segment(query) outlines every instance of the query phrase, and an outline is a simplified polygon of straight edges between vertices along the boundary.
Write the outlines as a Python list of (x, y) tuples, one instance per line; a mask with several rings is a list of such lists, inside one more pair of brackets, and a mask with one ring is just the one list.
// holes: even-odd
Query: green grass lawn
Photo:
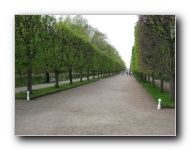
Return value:
[(143, 87), (147, 89), (147, 90), (153, 97), (156, 102), (158, 102), (158, 99), (161, 99), (162, 100), (161, 103), (162, 108), (175, 108), (175, 102), (171, 101), (170, 100), (170, 96), (169, 92), (165, 91), (162, 93), (160, 92), (160, 88), (156, 86), (154, 87), (156, 88), (152, 88), (152, 85), (148, 83), (144, 82), (140, 82), (143, 86)]
[[(30, 99), (32, 99), (42, 96), (57, 92), (67, 89), (68, 89), (82, 85), (92, 82), (99, 80), (97, 79), (93, 79), (89, 80), (85, 80), (82, 82), (78, 81), (80, 82), (74, 82), (73, 84), (67, 83), (69, 84), (64, 84), (60, 85), (60, 87), (59, 88), (51, 87), (40, 89), (32, 90), (32, 94), (30, 94)], [(16, 93), (15, 96), (16, 99), (26, 99), (27, 95), (25, 90), (24, 92)]]

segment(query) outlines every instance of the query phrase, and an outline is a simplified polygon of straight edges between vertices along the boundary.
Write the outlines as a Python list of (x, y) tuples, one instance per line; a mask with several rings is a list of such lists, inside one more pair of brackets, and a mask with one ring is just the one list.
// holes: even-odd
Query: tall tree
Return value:
[(41, 16), (39, 15), (16, 15), (15, 18), (15, 45), (16, 51), (15, 49), (16, 61), (16, 69), (18, 65), (22, 70), (26, 70), (27, 72), (27, 92), (28, 90), (31, 94), (32, 92), (32, 69), (37, 67), (39, 65), (37, 59), (37, 58), (40, 54), (40, 48), (39, 50), (40, 43), (39, 32), (41, 25)]
[(153, 77), (152, 80), (154, 86), (154, 74), (160, 75), (161, 79), (161, 92), (163, 92), (163, 75), (167, 73), (169, 77), (170, 81), (170, 99), (174, 101), (175, 99), (175, 46), (174, 48), (175, 42), (175, 16), (169, 15), (171, 16), (165, 15), (157, 15), (153, 16), (147, 15), (144, 15), (140, 16), (135, 28), (135, 44), (132, 52), (131, 69), (138, 72), (145, 73), (152, 73)]
[[(88, 21), (80, 15), (77, 15), (73, 17), (69, 16), (63, 21), (63, 24), (70, 28), (76, 35), (89, 42), (91, 41), (91, 37), (93, 33), (93, 29), (89, 24), (88, 26)], [(89, 63), (85, 60), (87, 60), (88, 52), (86, 45), (87, 44), (81, 44), (81, 46), (78, 45), (78, 55), (77, 59), (79, 60), (77, 64), (77, 69), (79, 69), (80, 73), (80, 80), (82, 83), (83, 71), (86, 67), (85, 66)], [(83, 47), (83, 48), (81, 47), (82, 45)]]
[(82, 39), (79, 37), (71, 30), (68, 27), (67, 28), (61, 20), (59, 23), (58, 21), (58, 31), (61, 37), (62, 44), (61, 45), (61, 49), (64, 49), (63, 56), (63, 64), (65, 67), (69, 72), (70, 85), (71, 84), (73, 84), (72, 78), (72, 70), (77, 67), (77, 62), (78, 64), (77, 58), (79, 53), (78, 50), (80, 43), (82, 44)]
[(135, 38), (134, 45), (132, 48), (131, 62), (130, 66), (130, 70), (135, 73), (139, 72), (138, 63), (139, 52), (138, 51), (138, 24), (135, 25), (135, 30), (134, 34)]
[(52, 16), (46, 15), (42, 17), (43, 28), (42, 26), (41, 31), (41, 35), (43, 54), (43, 61), (45, 62), (47, 69), (53, 70), (55, 74), (55, 87), (58, 88), (59, 88), (59, 74), (64, 70), (63, 61), (63, 54), (65, 49), (63, 47), (63, 41), (62, 43), (63, 36), (65, 37), (64, 33), (63, 35), (62, 35), (58, 28), (56, 20), (54, 16)]
[(147, 15), (149, 16), (145, 16), (146, 20), (146, 22), (145, 22), (150, 28), (153, 34), (158, 36), (160, 39), (164, 40), (167, 44), (166, 43), (168, 58), (168, 65), (169, 63), (167, 70), (169, 76), (170, 84), (170, 98), (173, 102), (175, 99), (175, 16), (173, 15), (159, 15), (151, 16)]

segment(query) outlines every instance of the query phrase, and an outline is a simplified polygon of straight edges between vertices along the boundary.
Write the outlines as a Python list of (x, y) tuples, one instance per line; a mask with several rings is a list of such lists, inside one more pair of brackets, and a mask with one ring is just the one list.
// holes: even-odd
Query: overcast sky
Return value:
[(119, 52), (122, 58), (125, 62), (128, 68), (130, 67), (130, 63), (132, 47), (134, 44), (134, 26), (138, 19), (136, 15), (83, 15), (83, 17), (87, 19), (89, 24), (94, 27), (99, 29), (102, 33), (105, 33), (108, 37), (110, 44), (114, 45), (114, 46)]

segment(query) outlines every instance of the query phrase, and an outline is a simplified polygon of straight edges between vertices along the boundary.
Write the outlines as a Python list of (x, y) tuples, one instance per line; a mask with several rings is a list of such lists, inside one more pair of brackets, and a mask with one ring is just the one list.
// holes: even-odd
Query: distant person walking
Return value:
[(49, 83), (49, 72), (46, 72), (46, 83)]

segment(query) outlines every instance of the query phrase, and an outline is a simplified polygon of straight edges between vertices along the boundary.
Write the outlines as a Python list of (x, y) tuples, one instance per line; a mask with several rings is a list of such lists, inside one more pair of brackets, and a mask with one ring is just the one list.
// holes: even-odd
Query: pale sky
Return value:
[(110, 44), (112, 44), (119, 52), (127, 67), (128, 69), (130, 66), (130, 61), (131, 57), (132, 47), (134, 44), (134, 26), (137, 21), (138, 20), (137, 15), (83, 15), (84, 18), (88, 20), (88, 24), (89, 24), (94, 27), (99, 29), (101, 32), (106, 34), (109, 40)]

